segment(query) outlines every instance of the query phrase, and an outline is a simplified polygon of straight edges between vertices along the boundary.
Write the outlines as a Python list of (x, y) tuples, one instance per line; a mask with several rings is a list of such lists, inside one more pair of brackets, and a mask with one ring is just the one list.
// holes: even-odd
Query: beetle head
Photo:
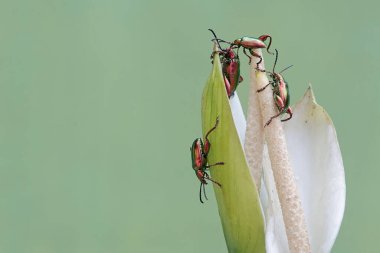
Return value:
[(204, 184), (208, 184), (207, 183), (205, 179), (205, 174), (206, 172), (200, 169), (196, 171), (196, 175), (200, 181)]
[(233, 44), (235, 45), (239, 45), (237, 46), (241, 45), (242, 38), (241, 40), (241, 38), (239, 39), (234, 40)]
[(228, 48), (226, 51), (226, 58), (230, 59), (234, 59), (235, 57), (235, 53), (232, 48)]

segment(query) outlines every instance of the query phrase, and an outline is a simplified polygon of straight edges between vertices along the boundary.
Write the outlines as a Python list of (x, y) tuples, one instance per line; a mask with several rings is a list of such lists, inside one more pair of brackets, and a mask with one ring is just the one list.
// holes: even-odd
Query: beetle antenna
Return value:
[(200, 185), (199, 196), (200, 201), (203, 205), (204, 202), (202, 200), (202, 182)]
[(220, 39), (218, 40), (224, 43), (226, 43), (232, 46), (235, 45), (233, 43)]
[(201, 184), (203, 185), (203, 192), (206, 199), (207, 201), (208, 199), (206, 194), (205, 185), (205, 184)]
[(278, 57), (278, 51), (279, 50), (275, 49), (276, 53), (275, 64), (274, 62), (273, 69), (273, 73), (275, 73), (274, 70), (275, 72), (275, 67), (277, 63)]
[(212, 35), (213, 34), (218, 45), (220, 50), (222, 50), (222, 48), (219, 42), (219, 40), (216, 35), (214, 31), (212, 29), (208, 29), (211, 33), (212, 31)]
[(220, 42), (226, 43), (233, 46), (234, 45), (236, 44), (229, 42), (222, 39), (218, 39), (220, 38), (216, 39), (212, 39), (211, 41), (215, 41), (216, 40)]
[(230, 48), (232, 49), (236, 49), (237, 47), (238, 51), (240, 47), (239, 47), (236, 45), (232, 43), (229, 44), (231, 45)]
[(280, 72), (278, 73), (280, 74), (293, 66), (295, 65), (291, 65), (287, 67)]

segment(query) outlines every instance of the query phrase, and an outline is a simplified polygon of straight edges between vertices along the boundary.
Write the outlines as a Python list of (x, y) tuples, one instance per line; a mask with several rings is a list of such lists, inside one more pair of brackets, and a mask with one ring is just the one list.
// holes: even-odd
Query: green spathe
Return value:
[(208, 161), (210, 165), (216, 162), (224, 162), (224, 165), (212, 167), (210, 170), (212, 178), (221, 183), (222, 187), (214, 186), (217, 203), (225, 237), (229, 253), (241, 253), (245, 252), (256, 253), (260, 253), (265, 252), (264, 222), (257, 191), (251, 177), (242, 147), (235, 127), (227, 94), (225, 88), (220, 64), (219, 55), (215, 53), (213, 70), (203, 92), (202, 103), (202, 122), (203, 136), (215, 125), (215, 120), (219, 115), (219, 124), (217, 128), (209, 137), (211, 145), (210, 152), (208, 156)]

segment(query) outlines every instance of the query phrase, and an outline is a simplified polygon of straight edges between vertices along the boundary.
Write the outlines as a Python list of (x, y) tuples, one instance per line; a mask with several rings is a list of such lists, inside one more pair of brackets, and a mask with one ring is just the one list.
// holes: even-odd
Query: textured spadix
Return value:
[[(303, 210), (293, 168), (289, 158), (284, 131), (283, 130), (283, 124), (277, 116), (265, 129), (265, 140), (267, 144), (270, 161), (282, 212), (289, 248), (292, 253), (311, 253), (309, 238)], [(259, 103), (262, 115), (265, 122), (278, 112), (274, 102), (273, 93), (269, 87), (261, 92), (258, 96)], [(251, 81), (256, 83), (256, 90), (260, 89), (267, 86), (269, 81), (265, 73), (252, 69), (256, 75), (256, 79)], [(261, 50), (254, 50), (257, 54), (261, 55)], [(265, 69), (263, 62), (258, 67)], [(246, 132), (249, 132), (248, 127)]]
[[(214, 67), (204, 90), (202, 100), (202, 129), (204, 135), (215, 123), (217, 117), (219, 117), (219, 124), (214, 132), (210, 134), (211, 149), (208, 158), (210, 164), (218, 162), (224, 162), (225, 164), (221, 166), (215, 166), (210, 169), (212, 178), (222, 184), (221, 188), (214, 185), (214, 189), (227, 246), (230, 253), (246, 252), (255, 253), (265, 253), (264, 223), (257, 191), (249, 172), (248, 167), (240, 140), (234, 122), (228, 97), (225, 88), (221, 70), (221, 66), (218, 54), (214, 55)], [(239, 107), (238, 100), (234, 107), (240, 112), (236, 114), (236, 118), (244, 118)]]

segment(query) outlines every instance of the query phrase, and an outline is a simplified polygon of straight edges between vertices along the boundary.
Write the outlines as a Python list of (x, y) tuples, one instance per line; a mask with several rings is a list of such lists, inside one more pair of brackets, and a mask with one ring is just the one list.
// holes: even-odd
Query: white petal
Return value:
[(294, 106), (294, 115), (292, 119), (284, 123), (284, 127), (290, 159), (295, 172), (297, 183), (306, 217), (306, 221), (309, 232), (311, 245), (313, 253), (326, 253), (330, 252), (339, 230), (343, 216), (345, 204), (345, 180), (343, 163), (334, 125), (326, 111), (316, 103), (311, 87), (310, 87), (305, 94), (304, 98)]

